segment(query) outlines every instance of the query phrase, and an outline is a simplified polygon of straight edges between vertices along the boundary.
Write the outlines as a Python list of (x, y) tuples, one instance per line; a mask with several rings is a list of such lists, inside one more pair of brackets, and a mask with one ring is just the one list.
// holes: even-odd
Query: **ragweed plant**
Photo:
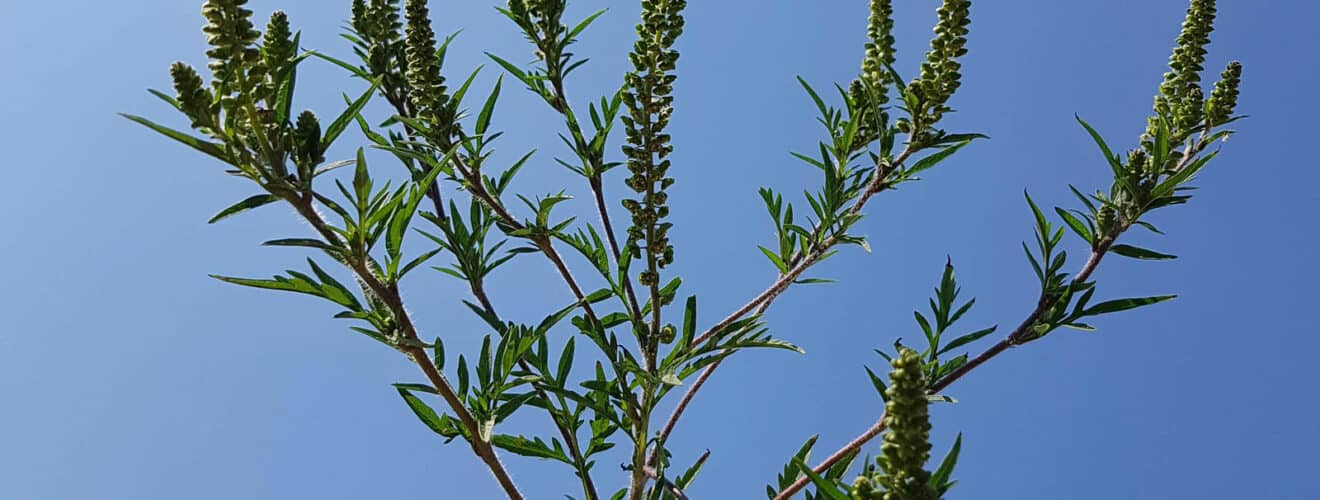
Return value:
[[(530, 153), (505, 166), (492, 160), (492, 145), (503, 135), (492, 127), (504, 77), (481, 99), (470, 99), (477, 71), (452, 81), (444, 63), (451, 39), (437, 37), (427, 0), (352, 0), (346, 35), (355, 59), (303, 50), (287, 16), (277, 11), (259, 32), (245, 0), (206, 0), (209, 80), (182, 62), (170, 67), (174, 93), (151, 91), (182, 114), (192, 132), (179, 131), (138, 116), (124, 116), (227, 165), (226, 173), (254, 182), (259, 192), (220, 211), (211, 223), (272, 203), (288, 204), (312, 232), (264, 243), (313, 251), (305, 271), (289, 270), (268, 280), (214, 276), (232, 284), (312, 295), (333, 303), (352, 330), (400, 352), (421, 370), (424, 382), (394, 384), (406, 407), (445, 442), (460, 441), (485, 464), (509, 498), (557, 496), (560, 492), (524, 492), (505, 464), (508, 454), (563, 463), (579, 479), (581, 498), (682, 499), (710, 454), (678, 455), (666, 443), (697, 394), (726, 358), (750, 349), (798, 349), (770, 335), (762, 316), (789, 287), (824, 281), (806, 276), (815, 265), (848, 245), (868, 246), (856, 229), (869, 200), (943, 163), (983, 135), (942, 128), (962, 82), (961, 60), (968, 52), (972, 12), (969, 0), (943, 0), (932, 40), (915, 79), (904, 80), (897, 69), (892, 2), (871, 0), (860, 74), (831, 100), (800, 78), (826, 132), (811, 152), (792, 155), (820, 173), (820, 184), (804, 194), (808, 212), (768, 187), (761, 191), (775, 234), (761, 249), (777, 277), (744, 305), (702, 328), (695, 295), (678, 300), (683, 281), (665, 268), (674, 261), (668, 193), (676, 187), (669, 124), (674, 111), (685, 0), (644, 0), (628, 70), (615, 93), (581, 103), (570, 98), (570, 77), (586, 61), (569, 50), (603, 12), (568, 21), (565, 0), (511, 0), (498, 11), (523, 33), (534, 62), (521, 66), (493, 53), (489, 59), (562, 118), (567, 159), (555, 159), (588, 186), (597, 221), (578, 220), (555, 210), (571, 200), (561, 189), (526, 196), (509, 191), (517, 174), (534, 160)], [(959, 322), (976, 301), (962, 298), (951, 261), (945, 266), (928, 311), (913, 313), (925, 347), (895, 345), (887, 379), (866, 370), (886, 409), (871, 428), (815, 466), (808, 461), (816, 438), (809, 439), (767, 489), (769, 498), (791, 498), (809, 487), (807, 498), (921, 500), (942, 498), (950, 489), (962, 437), (932, 471), (929, 405), (954, 400), (942, 392), (977, 367), (1013, 348), (1035, 343), (1061, 327), (1090, 331), (1092, 318), (1170, 300), (1170, 295), (1096, 301), (1095, 272), (1106, 255), (1164, 261), (1174, 256), (1118, 242), (1134, 226), (1159, 233), (1148, 214), (1190, 200), (1188, 183), (1216, 156), (1210, 147), (1231, 134), (1243, 67), (1232, 62), (1206, 95), (1200, 80), (1216, 11), (1213, 0), (1193, 0), (1143, 135), (1127, 153), (1117, 154), (1093, 127), (1077, 118), (1097, 145), (1114, 181), (1107, 189), (1088, 192), (1069, 186), (1080, 205), (1043, 210), (1028, 196), (1035, 243), (1022, 245), (1041, 289), (1033, 310), (1015, 328), (976, 356), (964, 351), (999, 331), (996, 327), (963, 330)], [(464, 303), (490, 330), (477, 351), (458, 354), (445, 349), (446, 332), (422, 334), (399, 284), (424, 266), (466, 284)], [(486, 285), (490, 276), (514, 258), (543, 258), (559, 274), (573, 299), (531, 325), (503, 317)], [(363, 88), (325, 123), (311, 110), (293, 111), (298, 68), (312, 58), (332, 63), (361, 80)], [(370, 165), (361, 146), (352, 158), (327, 162), (327, 155), (351, 127), (402, 165), (406, 180), (395, 186)], [(511, 415), (541, 413), (553, 430), (545, 435), (508, 435), (502, 425)], [(1063, 241), (1069, 231), (1085, 243), (1089, 255), (1072, 275)], [(879, 454), (850, 481), (845, 479), (867, 442), (883, 433)], [(613, 453), (626, 453), (622, 481), (603, 480), (598, 463)], [(620, 232), (609, 216), (613, 203), (627, 210), (630, 219)], [(369, 116), (367, 104), (378, 97), (388, 104), (388, 116)], [(354, 277), (347, 285), (325, 269), (331, 262)], [(657, 411), (681, 387), (682, 393), (666, 417)], [(412, 232), (425, 237), (421, 248), (404, 242)], [(610, 145), (613, 129), (622, 123), (622, 142)]]

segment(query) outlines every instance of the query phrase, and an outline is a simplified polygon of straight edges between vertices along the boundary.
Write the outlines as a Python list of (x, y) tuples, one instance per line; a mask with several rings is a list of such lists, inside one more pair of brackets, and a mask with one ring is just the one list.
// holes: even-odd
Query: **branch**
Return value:
[[(935, 394), (945, 389), (976, 368), (1009, 349), (1025, 342), (1025, 336), (1042, 314), (1056, 303), (1057, 298), (1043, 297), (1035, 308), (1022, 323), (1003, 339), (961, 367), (931, 384), (929, 392)], [(813, 472), (822, 473), (840, 461), (856, 453), (861, 447), (881, 433), (886, 428), (885, 413), (869, 428), (813, 468)], [(1086, 263), (1073, 279), (1074, 283), (1085, 282), (1095, 270), (1115, 238), (1105, 238), (1092, 254)], [(773, 500), (787, 500), (810, 483), (809, 477), (804, 476), (778, 494)]]
[[(809, 268), (823, 257), (827, 251), (840, 242), (840, 235), (835, 234), (827, 238), (806, 254), (797, 264), (749, 302), (709, 328), (692, 341), (692, 345), (696, 346), (708, 340), (715, 334), (759, 307), (770, 304)], [(913, 154), (921, 149), (910, 143), (893, 161), (886, 164), (877, 165), (875, 171), (865, 190), (848, 210), (844, 218), (858, 215), (867, 202), (876, 194), (888, 187), (885, 183), (885, 179), (896, 170)]]
[[(839, 236), (835, 235), (827, 239), (809, 252), (787, 273), (782, 275), (764, 291), (741, 308), (705, 331), (691, 343), (694, 347), (712, 338), (716, 333), (755, 310), (756, 316), (764, 313), (777, 298), (812, 265), (816, 263), (827, 251), (839, 242)], [(888, 187), (884, 180), (901, 166), (909, 157), (920, 149), (910, 143), (897, 158), (886, 164), (877, 165), (873, 175), (866, 188), (858, 199), (849, 209), (845, 218), (859, 213), (871, 197)], [(722, 358), (706, 368), (684, 395), (667, 420), (658, 437), (656, 450), (652, 452), (648, 463), (654, 464), (657, 459), (659, 451), (696, 394), (726, 358)]]
[[(503, 466), (491, 444), (481, 438), (481, 426), (469, 412), (444, 375), (438, 372), (426, 351), (415, 345), (406, 345), (401, 348), (419, 366), (438, 393), (456, 415), (467, 432), (469, 443), (474, 453), (487, 465), (510, 499), (519, 500), (524, 498)], [(411, 340), (419, 339), (418, 333), (404, 306), (397, 287), (385, 285), (360, 259), (346, 259), (345, 263), (368, 289), (389, 307), (395, 317), (404, 336)], [(331, 244), (342, 245), (342, 241), (316, 211), (307, 197), (289, 199), (296, 210)]]

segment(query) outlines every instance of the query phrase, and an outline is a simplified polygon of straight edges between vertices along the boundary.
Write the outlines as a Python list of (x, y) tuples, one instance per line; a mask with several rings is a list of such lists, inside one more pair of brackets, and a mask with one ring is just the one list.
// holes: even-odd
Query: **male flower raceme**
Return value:
[(925, 377), (921, 355), (913, 349), (900, 346), (899, 355), (891, 360), (890, 385), (886, 391), (886, 430), (881, 447), (881, 456), (876, 459), (880, 469), (865, 472), (854, 481), (852, 496), (858, 500), (938, 500), (939, 494), (930, 483), (931, 474), (923, 468), (930, 456), (931, 445), (929, 441), (931, 426), (928, 413), (929, 400), (927, 396), (928, 383)]
[(436, 140), (443, 146), (450, 144), (457, 129), (455, 122), (456, 113), (451, 102), (438, 60), (435, 34), (432, 29), (427, 0), (408, 0), (405, 5), (406, 31), (405, 37), (406, 57), (406, 77), (411, 88), (410, 98), (418, 117), (429, 123)]
[(1166, 73), (1155, 101), (1156, 115), (1149, 124), (1147, 134), (1154, 137), (1159, 117), (1165, 117), (1176, 130), (1187, 131), (1203, 119), (1203, 94), (1200, 88), (1201, 75), (1207, 52), (1205, 46), (1209, 44), (1216, 13), (1215, 0), (1194, 0), (1191, 4), (1169, 63), (1170, 70)]
[(647, 0), (642, 2), (642, 21), (637, 28), (639, 36), (629, 57), (635, 69), (626, 76), (626, 90), (622, 97), (629, 114), (623, 118), (628, 143), (622, 148), (627, 158), (626, 166), (631, 174), (626, 183), (640, 197), (623, 201), (623, 205), (632, 215), (633, 224), (629, 229), (629, 244), (638, 250), (632, 255), (640, 257), (644, 249), (648, 267), (640, 275), (639, 284), (655, 287), (659, 282), (658, 269), (673, 262), (673, 249), (668, 237), (670, 223), (662, 222), (669, 214), (666, 189), (675, 181), (667, 175), (671, 162), (668, 158), (673, 149), (669, 135), (664, 132), (672, 114), (674, 71), (680, 54), (671, 47), (683, 31), (684, 23), (682, 12), (686, 5), (685, 0)]
[(1206, 119), (1207, 125), (1213, 126), (1226, 123), (1231, 117), (1237, 103), (1242, 70), (1242, 66), (1240, 62), (1235, 61), (1230, 63), (1221, 75), (1221, 80), (1216, 83), (1207, 104)]
[(920, 77), (909, 83), (909, 91), (919, 97), (921, 115), (913, 118), (920, 120), (922, 126), (930, 126), (938, 122), (946, 112), (950, 111), (947, 102), (961, 85), (961, 65), (957, 59), (967, 53), (966, 45), (970, 22), (970, 0), (946, 0), (938, 10), (938, 22), (934, 30), (936, 36), (932, 39), (930, 49), (926, 55), (926, 60), (922, 65)]

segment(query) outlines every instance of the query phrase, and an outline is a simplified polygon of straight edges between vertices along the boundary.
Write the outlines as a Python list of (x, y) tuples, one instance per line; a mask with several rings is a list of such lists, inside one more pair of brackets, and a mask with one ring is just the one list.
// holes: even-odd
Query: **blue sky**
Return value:
[[(182, 123), (143, 89), (168, 87), (167, 67), (176, 59), (204, 65), (199, 1), (73, 2), (10, 2), (0, 20), (0, 136), (6, 167), (0, 254), (6, 286), (0, 313), (0, 499), (88, 499), (497, 498), (498, 490), (478, 461), (459, 445), (442, 446), (403, 406), (389, 384), (420, 379), (404, 358), (346, 330), (325, 304), (308, 298), (241, 289), (206, 278), (208, 272), (259, 277), (302, 265), (302, 254), (257, 246), (262, 240), (308, 233), (286, 208), (268, 208), (208, 227), (211, 214), (254, 191), (212, 162), (114, 116), (122, 110)], [(965, 446), (951, 498), (1090, 499), (1131, 498), (1320, 499), (1313, 472), (1320, 431), (1312, 355), (1320, 346), (1312, 317), (1318, 167), (1310, 154), (1317, 115), (1315, 2), (1222, 2), (1209, 68), (1240, 58), (1246, 67), (1240, 111), (1250, 116), (1202, 178), (1194, 202), (1153, 216), (1169, 236), (1134, 235), (1132, 240), (1183, 257), (1169, 264), (1110, 259), (1099, 269), (1100, 293), (1109, 297), (1179, 293), (1177, 301), (1100, 320), (1095, 334), (1064, 332), (999, 357), (948, 391), (961, 403), (934, 408), (938, 451), (962, 431)], [(693, 406), (670, 444), (684, 464), (709, 447), (714, 455), (690, 492), (694, 498), (758, 498), (792, 451), (815, 432), (823, 456), (875, 420), (881, 406), (861, 367), (881, 363), (870, 349), (918, 335), (910, 311), (923, 305), (947, 255), (954, 259), (965, 294), (979, 298), (965, 326), (1014, 325), (1034, 306), (1034, 280), (1018, 243), (1032, 236), (1022, 190), (1051, 205), (1069, 203), (1068, 182), (1087, 189), (1107, 184), (1107, 169), (1072, 115), (1078, 112), (1124, 149), (1139, 135), (1187, 2), (1182, 0), (1083, 2), (1001, 0), (976, 2), (964, 83), (946, 127), (990, 134), (915, 184), (874, 199), (861, 226), (874, 252), (849, 248), (811, 273), (842, 283), (793, 289), (767, 316), (774, 333), (804, 346), (807, 356), (778, 352), (743, 353), (726, 364)], [(795, 74), (823, 87), (856, 74), (864, 36), (865, 2), (691, 2), (674, 119), (673, 237), (685, 294), (698, 294), (705, 325), (743, 302), (774, 278), (756, 248), (772, 235), (755, 189), (768, 185), (792, 194), (819, 181), (787, 152), (812, 149), (821, 134)], [(554, 115), (514, 85), (506, 85), (495, 124), (506, 132), (499, 159), (539, 147), (541, 152), (513, 189), (529, 194), (586, 187), (550, 160), (565, 154)], [(453, 79), (486, 62), (483, 50), (527, 62), (529, 51), (491, 2), (433, 2), (440, 33), (463, 29), (446, 66)], [(579, 104), (617, 88), (638, 6), (621, 1), (590, 29), (576, 52), (593, 60), (569, 82)], [(460, 303), (461, 284), (438, 273), (417, 273), (404, 290), (424, 331), (444, 334), (452, 351), (474, 349), (484, 331)], [(529, 322), (569, 299), (544, 260), (524, 257), (493, 279), (491, 294), (509, 316)], [(339, 28), (348, 14), (348, 0), (253, 0), (259, 17), (281, 7), (304, 32), (304, 46), (348, 56)], [(301, 76), (298, 105), (330, 116), (342, 109), (338, 95), (362, 88), (326, 64), (310, 62)], [(898, 2), (899, 70), (911, 75), (927, 41), (936, 1)], [(535, 499), (573, 493), (574, 480), (562, 465), (505, 457), (514, 476)], [(597, 464), (598, 483), (611, 490), (624, 484), (621, 455)], [(509, 423), (513, 431), (545, 431), (542, 421), (528, 416)], [(575, 1), (574, 19), (613, 2)], [(477, 84), (488, 89), (498, 71), (488, 65)], [(609, 178), (614, 193), (623, 191), (621, 168)], [(380, 157), (377, 170), (397, 174), (397, 166)], [(332, 157), (348, 156), (352, 131)]]

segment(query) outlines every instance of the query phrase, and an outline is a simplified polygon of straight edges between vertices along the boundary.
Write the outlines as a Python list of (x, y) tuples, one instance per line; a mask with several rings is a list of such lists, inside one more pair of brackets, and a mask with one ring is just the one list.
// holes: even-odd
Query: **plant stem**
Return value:
[[(491, 444), (482, 438), (481, 427), (465, 406), (446, 378), (436, 370), (432, 361), (424, 349), (414, 345), (401, 348), (418, 365), (439, 394), (459, 419), (469, 437), (468, 441), (474, 453), (486, 464), (511, 500), (520, 500), (524, 498), (503, 466)], [(344, 262), (367, 289), (388, 306), (399, 325), (400, 330), (408, 340), (419, 340), (419, 335), (403, 304), (402, 299), (396, 286), (385, 284), (369, 269), (363, 259), (347, 257)], [(337, 246), (343, 246), (343, 242), (316, 211), (307, 197), (289, 199), (295, 210), (317, 230), (327, 242)]]

